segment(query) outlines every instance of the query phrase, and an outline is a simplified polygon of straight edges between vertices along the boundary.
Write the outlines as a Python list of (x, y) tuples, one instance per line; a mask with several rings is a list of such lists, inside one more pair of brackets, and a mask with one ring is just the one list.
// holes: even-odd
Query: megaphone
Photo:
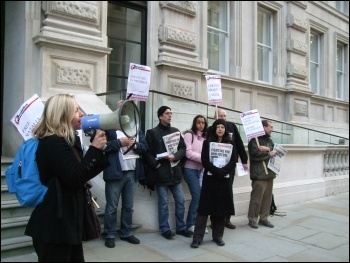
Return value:
[(105, 114), (84, 116), (81, 122), (84, 133), (90, 137), (94, 136), (96, 129), (105, 130), (113, 129), (114, 130), (120, 130), (128, 137), (136, 137), (138, 133), (140, 126), (140, 114), (138, 108), (134, 102), (129, 100), (125, 100), (117, 110), (111, 113)]

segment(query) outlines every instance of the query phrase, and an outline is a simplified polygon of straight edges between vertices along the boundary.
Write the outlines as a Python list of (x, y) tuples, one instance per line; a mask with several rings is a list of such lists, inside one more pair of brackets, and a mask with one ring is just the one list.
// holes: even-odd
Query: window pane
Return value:
[(208, 25), (215, 28), (225, 31), (227, 31), (227, 5), (226, 1), (218, 1), (214, 2), (212, 1), (208, 1)]
[(315, 33), (311, 33), (310, 36), (310, 60), (316, 63), (318, 63), (319, 55), (318, 56), (319, 50), (319, 36), (316, 34)]
[(269, 14), (260, 10), (258, 13), (258, 33), (257, 35), (258, 39), (258, 43), (265, 44), (263, 45), (271, 46), (271, 14)]
[(269, 81), (270, 61), (269, 57), (270, 49), (266, 47), (258, 46), (258, 79), (262, 81), (268, 82)]
[(337, 66), (337, 70), (342, 71), (343, 67), (343, 47), (339, 45), (337, 47), (337, 56), (336, 60)]
[(317, 94), (318, 92), (318, 65), (313, 63), (310, 63), (310, 79), (311, 91)]
[(220, 71), (224, 71), (225, 59), (225, 42), (226, 38), (225, 34), (217, 32), (215, 32), (212, 30), (208, 30), (208, 52), (209, 68), (215, 70)]

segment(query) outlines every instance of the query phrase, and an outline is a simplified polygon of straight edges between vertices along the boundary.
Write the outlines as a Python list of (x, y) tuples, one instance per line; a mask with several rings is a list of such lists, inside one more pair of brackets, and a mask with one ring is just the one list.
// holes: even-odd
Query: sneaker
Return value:
[(109, 248), (114, 248), (115, 246), (115, 242), (114, 238), (106, 238), (105, 241), (105, 246)]
[(225, 227), (230, 229), (234, 229), (237, 227), (229, 221), (228, 220), (225, 224)]
[(190, 237), (194, 234), (192, 233), (186, 229), (182, 229), (184, 230), (178, 231), (177, 230), (176, 234), (185, 236), (186, 237)]
[(225, 242), (220, 238), (214, 238), (213, 241), (219, 246), (224, 246), (225, 244)]
[(274, 228), (274, 225), (268, 221), (261, 221), (260, 219), (259, 224), (260, 225), (262, 225), (270, 228)]
[(166, 238), (167, 239), (172, 239), (175, 235), (175, 233), (173, 231), (169, 230), (167, 231), (162, 233), (162, 236)]
[(257, 229), (258, 228), (258, 224), (254, 222), (249, 222), (249, 226), (252, 228)]
[(193, 232), (194, 232), (195, 226), (192, 226), (187, 229), (187, 230)]
[(208, 228), (207, 226), (205, 229), (205, 234), (208, 234), (209, 233)]
[(132, 244), (139, 244), (140, 242), (140, 240), (138, 239), (133, 235), (126, 237), (120, 237), (121, 240), (126, 241)]
[(193, 240), (190, 246), (190, 247), (194, 248), (198, 248), (201, 243), (202, 242), (196, 241), (198, 240)]

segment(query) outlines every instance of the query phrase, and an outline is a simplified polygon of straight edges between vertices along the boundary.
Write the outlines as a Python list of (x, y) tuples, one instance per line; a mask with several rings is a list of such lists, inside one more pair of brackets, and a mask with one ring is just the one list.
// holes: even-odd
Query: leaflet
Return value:
[(274, 149), (272, 150), (276, 151), (276, 155), (274, 157), (270, 158), (268, 165), (268, 168), (277, 174), (281, 173), (280, 172), (280, 169), (286, 154), (287, 154), (287, 150), (286, 150), (280, 145), (276, 143), (274, 145)]
[[(233, 144), (221, 143), (211, 142), (209, 152), (210, 150), (210, 163), (211, 161), (215, 167), (221, 168), (225, 166), (230, 161), (232, 153), (233, 148)], [(229, 174), (225, 176), (225, 178), (229, 178)], [(209, 171), (208, 174), (212, 174)]]
[[(181, 136), (179, 131), (178, 131), (171, 134), (163, 136), (163, 140), (167, 151), (168, 155), (173, 154), (174, 154), (177, 152), (178, 146), (180, 140), (180, 136)], [(175, 162), (170, 162), (172, 168), (173, 167), (174, 167), (181, 161), (179, 160)], [(166, 153), (164, 153), (160, 155), (164, 155)], [(158, 154), (157, 157), (158, 159)], [(164, 156), (163, 157), (164, 159)]]

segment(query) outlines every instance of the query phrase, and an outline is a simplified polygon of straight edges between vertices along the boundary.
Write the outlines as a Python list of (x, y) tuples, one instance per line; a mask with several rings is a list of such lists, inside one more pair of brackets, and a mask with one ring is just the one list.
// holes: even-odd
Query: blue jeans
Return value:
[(180, 231), (186, 229), (186, 225), (184, 221), (185, 208), (184, 205), (184, 196), (183, 189), (181, 183), (173, 185), (163, 186), (156, 185), (156, 189), (158, 196), (158, 214), (159, 228), (162, 233), (166, 232), (171, 229), (169, 224), (168, 195), (168, 189), (171, 191), (175, 202), (175, 207), (176, 227), (176, 231)]
[(123, 176), (120, 180), (110, 181), (106, 181), (105, 186), (105, 193), (106, 203), (104, 219), (104, 231), (106, 234), (106, 238), (113, 238), (116, 236), (117, 218), (117, 213), (118, 203), (121, 195), (122, 197), (121, 219), (120, 228), (120, 237), (127, 237), (133, 235), (132, 226), (132, 221), (134, 197), (135, 193), (136, 186), (135, 175), (135, 171), (129, 170), (131, 171), (123, 171)]
[(200, 197), (200, 191), (199, 178), (201, 170), (192, 169), (188, 168), (184, 168), (184, 178), (188, 186), (192, 198), (189, 207), (186, 222), (187, 229), (195, 225), (195, 219), (196, 215)]

